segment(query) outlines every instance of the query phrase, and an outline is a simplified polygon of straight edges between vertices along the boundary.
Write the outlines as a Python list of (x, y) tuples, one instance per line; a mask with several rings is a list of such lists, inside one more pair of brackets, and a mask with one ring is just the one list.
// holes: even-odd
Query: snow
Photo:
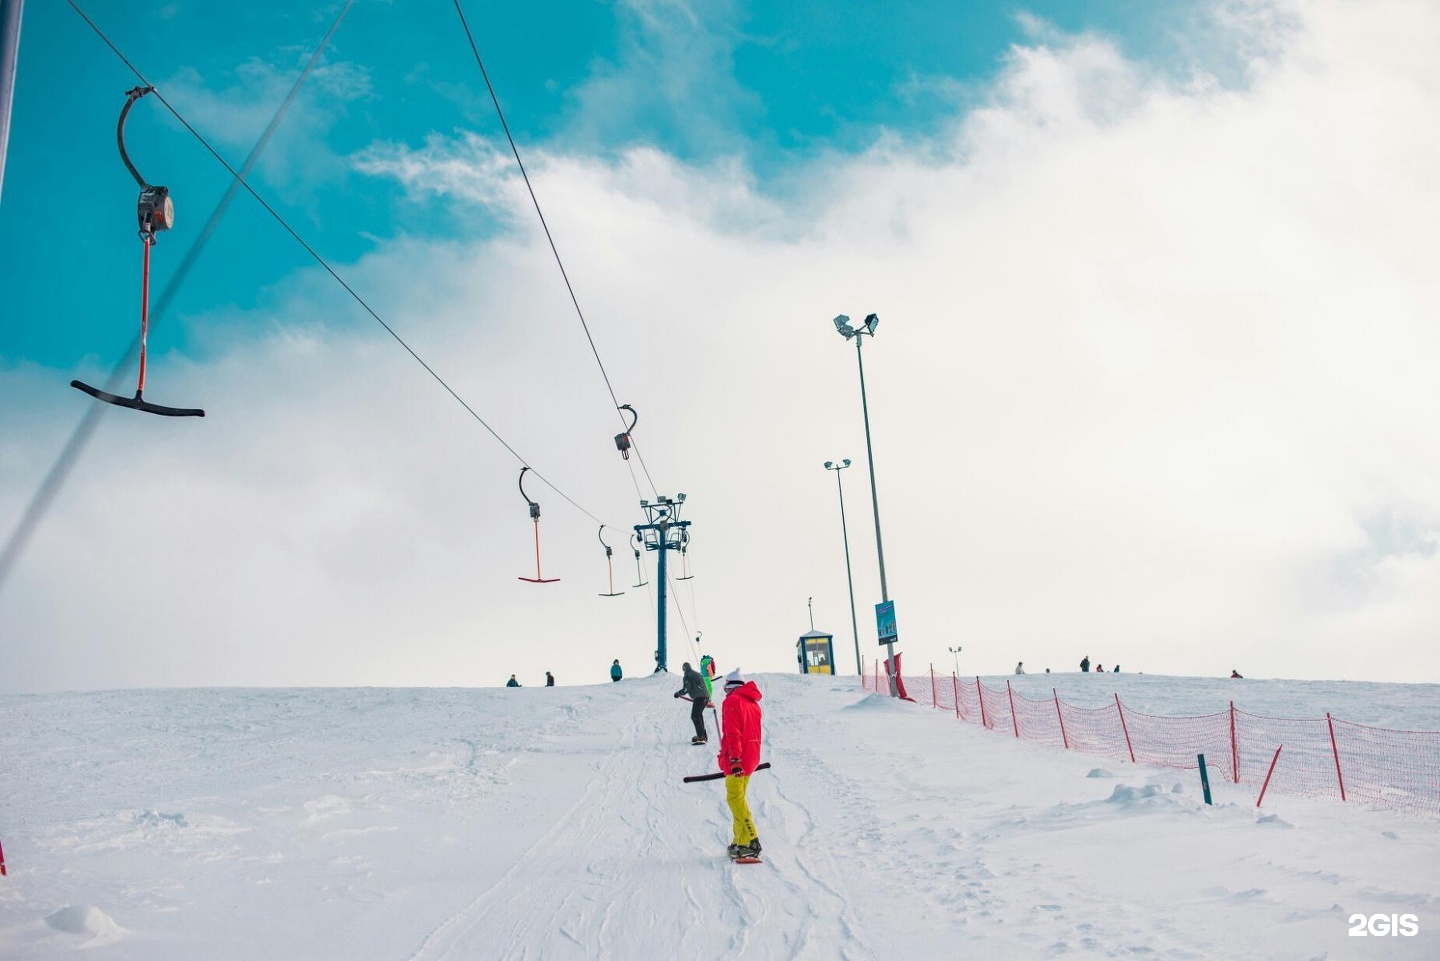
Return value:
[[(1216, 805), (1203, 805), (1195, 772), (1148, 768), (1017, 741), (927, 707), (863, 693), (856, 679), (761, 674), (769, 771), (755, 774), (750, 791), (767, 863), (735, 867), (723, 855), (729, 828), (721, 780), (683, 785), (681, 777), (715, 770), (713, 747), (691, 747), (688, 704), (674, 702), (675, 676), (582, 687), (502, 689), (251, 689), (145, 690), (0, 697), (0, 833), (10, 874), (0, 880), (0, 958), (148, 959), (585, 959), (1266, 958), (1432, 958), (1440, 955), (1440, 825), (1432, 818), (1332, 801), (1271, 795), (1257, 811), (1251, 787), (1212, 781)], [(1203, 714), (1236, 706), (1422, 727), (1440, 702), (1435, 685), (1224, 681), (1132, 676), (1017, 678), (1036, 687), (1089, 684), (1098, 704), (1113, 691), (1166, 713)], [(1350, 937), (1351, 914), (1416, 914), (1417, 936)]]

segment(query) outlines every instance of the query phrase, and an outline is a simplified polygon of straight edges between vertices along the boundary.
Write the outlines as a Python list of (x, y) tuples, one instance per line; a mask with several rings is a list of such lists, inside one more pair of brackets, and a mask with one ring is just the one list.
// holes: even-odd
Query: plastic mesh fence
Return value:
[[(1198, 754), (1204, 754), (1211, 776), (1260, 789), (1269, 776), (1268, 792), (1364, 802), (1440, 815), (1440, 732), (1377, 728), (1333, 718), (1272, 718), (1231, 708), (1218, 713), (1189, 717), (1148, 715), (1125, 707), (1117, 696), (1112, 704), (1097, 708), (1076, 707), (1057, 698), (1028, 699), (1009, 688), (988, 687), (980, 680), (933, 673), (909, 680), (910, 696), (967, 722), (979, 724), (1002, 735), (1100, 757), (1180, 769), (1196, 769)], [(869, 691), (888, 693), (888, 681), (881, 674), (862, 674), (862, 686)]]

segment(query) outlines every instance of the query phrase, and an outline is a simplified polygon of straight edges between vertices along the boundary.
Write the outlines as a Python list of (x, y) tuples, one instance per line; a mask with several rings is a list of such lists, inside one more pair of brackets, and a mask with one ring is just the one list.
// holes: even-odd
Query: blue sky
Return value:
[[(861, 152), (882, 134), (927, 135), (1000, 70), (1012, 44), (1033, 38), (1035, 17), (1064, 32), (1101, 31), (1138, 54), (1162, 59), (1197, 12), (1190, 4), (1040, 2), (968, 4), (962, 17), (947, 3), (751, 4), (605, 3), (573, 1), (471, 6), (466, 11), (520, 146), (606, 152), (645, 142), (691, 163), (736, 156), (782, 191), (782, 173), (824, 151)], [(5, 358), (64, 366), (87, 354), (116, 358), (133, 333), (139, 253), (130, 229), (135, 191), (113, 148), (113, 122), (133, 77), (67, 5), (31, 3), (24, 28), (0, 239), (9, 278)], [(377, 142), (422, 146), (428, 136), (466, 130), (498, 138), (499, 127), (451, 5), (360, 2), (352, 9), (253, 183), (328, 260), (344, 265), (397, 233), (448, 237), (496, 229), (497, 224), (435, 204), (409, 202), (393, 182), (356, 173), (347, 160)], [(86, 10), (142, 72), (236, 167), (340, 7), (300, 10), (288, 4), (200, 8), (178, 3), (131, 3)], [(232, 207), (176, 304), (175, 315), (156, 324), (154, 347), (199, 350), (203, 341), (184, 319), (225, 304), (243, 310), (266, 302), (277, 282), (310, 261), (248, 197)], [(179, 220), (154, 254), (157, 284), (180, 258), (225, 188), (229, 176), (151, 99), (132, 112), (127, 138), (144, 176), (172, 187)]]
[[(636, 436), (659, 493), (688, 492), (692, 571), (672, 620), (725, 664), (786, 671), (809, 608), (854, 661), (834, 477), (820, 465), (849, 456), (845, 487), (863, 653), (879, 588), (854, 358), (830, 318), (879, 312), (884, 323), (864, 354), (889, 583), (909, 663), (944, 665), (959, 642), (964, 670), (1072, 669), (1082, 656), (1146, 673), (1440, 679), (1440, 452), (1433, 224), (1440, 222), (1440, 67), (1433, 55), (1440, 14), (1427, 0), (1214, 0), (1194, 3), (760, 4), (622, 2), (465, 7), (606, 368), (601, 378), (450, 5), (356, 2), (254, 173), (254, 186), (533, 468), (606, 524), (625, 531), (652, 485), (614, 452), (615, 398), (641, 412)], [(562, 684), (599, 679), (615, 656), (633, 671), (652, 656), (654, 607), (646, 587), (610, 599), (594, 520), (539, 483), (547, 586), (517, 580), (533, 563), (533, 529), (514, 482), (520, 465), (243, 193), (152, 336), (147, 399), (208, 410), (204, 421), (175, 422), (111, 408), (0, 595), (0, 622), (19, 643), (0, 689), (213, 684), (491, 684), (556, 668)], [(134, 79), (66, 5), (28, 4), (0, 227), (4, 276), (0, 522), (8, 534), (91, 401), (67, 383), (103, 377), (137, 331), (136, 189), (115, 153), (114, 122)], [(88, 11), (181, 112), (237, 167), (340, 7), (175, 5), (97, 7)], [(161, 290), (228, 184), (226, 172), (149, 97), (133, 110), (126, 140), (141, 172), (173, 190), (179, 221), (154, 250), (155, 290)], [(616, 586), (633, 584), (633, 559), (614, 536)]]

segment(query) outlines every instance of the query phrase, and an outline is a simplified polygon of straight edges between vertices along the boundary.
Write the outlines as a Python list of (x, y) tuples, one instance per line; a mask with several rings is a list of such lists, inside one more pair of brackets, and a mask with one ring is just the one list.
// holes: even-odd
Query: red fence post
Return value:
[(5, 866), (3, 851), (3, 847), (0, 847), (0, 876), (4, 876), (8, 873)]
[(1118, 692), (1114, 696), (1122, 727), (1132, 763), (1135, 763), (1135, 756), (1128, 732), (1128, 727), (1125, 721), (1121, 704), (1118, 697)]
[(981, 685), (980, 679), (977, 675), (976, 679), (977, 695), (979, 701), (982, 727), (988, 728), (989, 724), (986, 715), (983, 694), (983, 689)]
[(1052, 687), (1052, 694), (1054, 698), (1056, 709), (1062, 735), (1062, 742), (1065, 749), (1068, 749), (1068, 737), (1065, 730), (1061, 708), (1056, 689)]
[(1238, 772), (1238, 750), (1236, 732), (1236, 726), (1234, 702), (1231, 699), (1229, 712), (1230, 718), (1230, 735), (1232, 751), (1232, 782), (1239, 785)]
[(1260, 793), (1255, 806), (1260, 806), (1274, 770), (1283, 745), (1278, 746), (1273, 759), (1266, 776)]
[(1018, 726), (1018, 719), (1015, 712), (1013, 695), (1013, 691), (1010, 680), (1007, 678), (1007, 691), (1012, 719), (1012, 725), (1016, 739), (1019, 739)]
[(960, 701), (958, 693), (958, 676), (952, 672), (952, 682), (955, 704), (955, 710), (957, 719), (961, 718)]
[(938, 707), (938, 700), (933, 663), (930, 663), (930, 672), (932, 683), (932, 708)]
[(1329, 711), (1326, 715), (1335, 763), (1340, 792), (1341, 800), (1345, 802), (1346, 798), (1345, 791), (1336, 742), (1332, 718)]

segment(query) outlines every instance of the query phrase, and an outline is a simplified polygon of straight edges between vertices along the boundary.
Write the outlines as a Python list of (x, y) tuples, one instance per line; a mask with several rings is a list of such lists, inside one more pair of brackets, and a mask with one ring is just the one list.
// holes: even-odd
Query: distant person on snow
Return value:
[(546, 674), (546, 686), (551, 687), (555, 686), (555, 680), (551, 672), (547, 671)]
[(622, 680), (622, 669), (617, 658), (616, 660), (615, 658), (610, 669), (610, 675), (613, 683)]
[(518, 681), (515, 674), (512, 674), (507, 682), (506, 686), (510, 688), (517, 688), (522, 686)]
[(1104, 672), (1104, 666), (1097, 663), (1096, 668), (1096, 673)]
[(1023, 662), (1018, 662), (1014, 672), (1017, 675), (1024, 675), (1025, 673), (1023, 666)]
[(722, 716), (722, 734), (720, 752), (717, 758), (721, 770), (726, 773), (726, 794), (733, 821), (733, 842), (727, 847), (730, 857), (758, 857), (761, 847), (746, 797), (750, 778), (759, 763), (762, 737), (762, 713), (759, 703), (763, 695), (753, 681), (746, 681), (738, 668), (727, 674), (724, 685), (725, 695)]
[(1119, 673), (1120, 671), (1120, 667), (1117, 663), (1113, 669), (1114, 674), (1115, 673)]
[(1079, 665), (1082, 672), (1089, 672), (1090, 668), (1090, 660), (1087, 655), (1082, 660)]
[(1235, 670), (1233, 668), (1230, 677), (1233, 679), (1243, 679), (1243, 676)]
[(1050, 669), (1048, 668), (1049, 667), (1045, 668), (1045, 673), (1048, 674), (1050, 673)]
[(674, 694), (675, 699), (686, 695), (692, 700), (691, 719), (696, 733), (692, 739), (691, 744), (702, 745), (707, 743), (707, 734), (704, 722), (704, 711), (709, 702), (709, 696), (703, 676), (692, 668), (687, 661), (683, 666), (682, 688)]

